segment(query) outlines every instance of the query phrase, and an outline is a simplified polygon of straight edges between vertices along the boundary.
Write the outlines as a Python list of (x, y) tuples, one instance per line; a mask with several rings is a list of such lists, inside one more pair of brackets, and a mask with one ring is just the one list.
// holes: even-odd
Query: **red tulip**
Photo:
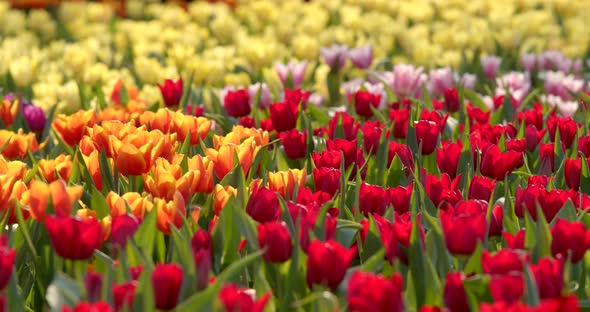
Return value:
[(424, 108), (421, 112), (420, 116), (420, 120), (431, 121), (437, 124), (438, 125), (441, 132), (444, 128), (449, 115), (448, 113), (443, 116), (440, 115), (439, 112), (435, 111), (429, 111), (425, 109)]
[(138, 280), (140, 276), (143, 271), (143, 266), (141, 265), (137, 265), (137, 266), (129, 268), (130, 274), (131, 274), (131, 278), (136, 281)]
[(341, 125), (344, 135), (344, 139), (349, 140), (354, 140), (356, 137), (356, 133), (358, 129), (359, 125), (354, 122), (354, 118), (345, 112), (338, 112), (329, 122), (329, 137), (335, 140), (336, 130), (341, 119)]
[(568, 253), (571, 252), (571, 262), (575, 264), (582, 260), (586, 252), (590, 247), (590, 233), (582, 222), (570, 222), (564, 219), (557, 219), (556, 223), (551, 229), (552, 238), (551, 251), (553, 256), (556, 257), (560, 254), (564, 258), (568, 258)]
[(407, 137), (408, 123), (409, 119), (410, 111), (409, 109), (392, 109), (389, 114), (390, 119), (393, 124), (393, 134), (395, 138), (404, 139)]
[(0, 237), (0, 291), (7, 287), (10, 282), (11, 277), (16, 257), (16, 250), (8, 248), (8, 238), (6, 234), (2, 234)]
[(355, 112), (359, 115), (364, 117), (369, 118), (373, 116), (373, 112), (370, 107), (377, 109), (381, 100), (381, 94), (375, 94), (362, 90), (358, 90), (354, 96)]
[(278, 102), (280, 103), (275, 103), (270, 106), (270, 115), (272, 122), (273, 127), (276, 131), (281, 132), (290, 130), (295, 128), (298, 117), (298, 108), (296, 105), (295, 107), (288, 102)]
[(340, 164), (342, 160), (342, 155), (340, 151), (334, 150), (325, 150), (320, 153), (314, 152), (312, 155), (312, 159), (316, 168), (326, 167), (329, 168), (340, 169)]
[(495, 275), (505, 275), (514, 272), (522, 273), (524, 265), (524, 261), (523, 256), (519, 253), (513, 250), (509, 249), (502, 249), (493, 255), (489, 252), (487, 250), (483, 250), (481, 262), (482, 262), (482, 267), (484, 272), (488, 274)]
[(101, 296), (103, 282), (103, 278), (101, 274), (93, 272), (88, 272), (85, 277), (84, 282), (85, 287), (88, 301), (93, 302), (100, 300)]
[[(502, 234), (503, 226), (503, 222), (504, 210), (503, 205), (499, 204), (492, 208), (492, 213), (491, 217), (489, 230), (488, 235), (490, 237), (500, 236)], [(487, 208), (487, 204), (486, 207)], [(487, 209), (486, 210), (487, 213)]]
[(306, 132), (301, 132), (296, 129), (291, 129), (291, 130), (279, 133), (279, 137), (284, 148), (285, 153), (289, 159), (297, 159), (305, 157), (307, 154), (307, 136)]
[(518, 123), (521, 124), (523, 119), (525, 122), (525, 126), (533, 126), (537, 129), (544, 129), (543, 113), (543, 109), (541, 104), (537, 102), (532, 109), (526, 109), (518, 113)]
[(555, 143), (540, 143), (539, 155), (541, 163), (541, 174), (546, 175), (551, 175), (555, 170)]
[(139, 223), (137, 219), (133, 216), (127, 214), (119, 216), (112, 218), (111, 231), (111, 241), (113, 245), (117, 248), (125, 248), (127, 242), (135, 233), (139, 227)]
[[(107, 303), (103, 301), (98, 302), (94, 303), (82, 302), (78, 303), (74, 308), (70, 308), (66, 306), (62, 307), (62, 312), (112, 312), (113, 308)], [(2, 308), (1, 305), (0, 308)]]
[(385, 194), (385, 190), (381, 186), (362, 183), (360, 187), (359, 200), (359, 211), (366, 216), (373, 214), (384, 215), (386, 207)]
[(511, 139), (507, 141), (506, 140), (505, 146), (506, 144), (506, 151), (516, 151), (514, 152), (524, 153), (526, 150), (526, 140), (524, 139)]
[(170, 107), (178, 106), (181, 100), (183, 93), (183, 80), (179, 79), (175, 82), (170, 79), (166, 79), (163, 85), (157, 84), (160, 89), (165, 106)]
[(309, 91), (302, 91), (301, 89), (291, 90), (287, 88), (284, 91), (285, 101), (289, 102), (293, 107), (297, 107), (302, 106), (304, 110), (306, 109), (306, 105), (311, 94), (311, 92)]
[(496, 181), (480, 176), (473, 176), (470, 184), (468, 198), (471, 199), (476, 199), (488, 201), (490, 200), (493, 190), (494, 190)]
[(440, 217), (444, 234), (446, 245), (448, 249), (452, 254), (459, 255), (471, 255), (475, 249), (478, 241), (484, 241), (487, 229), (486, 214), (479, 209), (474, 202), (460, 202), (465, 204), (458, 205), (455, 209), (449, 208), (449, 211), (440, 211)]
[(136, 281), (131, 281), (118, 285), (114, 285), (112, 289), (113, 289), (113, 302), (114, 300), (115, 311), (123, 311), (126, 307), (128, 311), (132, 310), (135, 294), (137, 283)]
[(447, 141), (442, 142), (442, 148), (436, 149), (436, 162), (441, 172), (448, 174), (451, 178), (455, 178), (457, 173), (457, 169), (461, 155), (463, 147), (462, 141), (458, 140), (456, 143)]
[(413, 169), (414, 165), (413, 159), (412, 152), (408, 146), (404, 144), (398, 143), (394, 141), (390, 141), (388, 148), (388, 166), (390, 166), (395, 156), (397, 155), (403, 165), (407, 168)]
[(448, 312), (449, 310), (445, 308), (443, 308), (436, 306), (431, 306), (425, 305), (420, 308), (419, 312)]
[(92, 256), (95, 249), (99, 248), (102, 243), (102, 231), (101, 224), (94, 218), (83, 220), (71, 217), (63, 217), (47, 216), (45, 225), (46, 225), (53, 248), (58, 255), (66, 259), (79, 260), (85, 260)]
[(503, 181), (506, 175), (515, 169), (523, 165), (523, 160), (522, 153), (511, 151), (501, 152), (499, 147), (493, 144), (489, 144), (482, 149), (480, 170), (481, 174), (490, 178)]
[(224, 98), (224, 107), (226, 110), (228, 115), (232, 117), (241, 117), (249, 115), (251, 111), (249, 100), (249, 94), (248, 90), (244, 89), (240, 89), (235, 91), (228, 90)]
[(258, 299), (256, 299), (248, 289), (241, 289), (233, 284), (228, 284), (223, 286), (219, 294), (219, 298), (226, 312), (262, 312), (271, 297), (271, 293), (267, 293)]
[(386, 191), (386, 201), (389, 206), (390, 203), (398, 214), (402, 214), (409, 211), (411, 196), (413, 187), (410, 185), (406, 187), (400, 186), (393, 188), (388, 188)]
[(449, 88), (444, 91), (444, 96), (443, 109), (451, 113), (459, 111), (460, 105), (459, 101), (458, 92), (456, 88)]
[(560, 140), (566, 149), (570, 148), (577, 134), (577, 130), (578, 126), (577, 122), (570, 117), (557, 117), (553, 115), (547, 119), (547, 126), (551, 139), (554, 143), (557, 129), (559, 129)]
[(350, 265), (352, 260), (356, 253), (356, 249), (347, 249), (334, 240), (323, 242), (316, 239), (310, 243), (308, 251), (306, 281), (310, 289), (314, 284), (327, 286), (332, 290), (336, 289), (344, 277), (347, 270)]
[(491, 295), (494, 301), (501, 301), (509, 303), (513, 303), (518, 302), (520, 298), (524, 295), (524, 279), (521, 273), (513, 273), (508, 275), (498, 276), (494, 276), (491, 278), (489, 286)]
[[(380, 141), (384, 126), (378, 121), (372, 121), (368, 120), (363, 124), (362, 128), (363, 138), (363, 142), (364, 148), (366, 152), (375, 155), (379, 146)], [(386, 142), (389, 135), (389, 130), (387, 130), (385, 136)]]
[(580, 136), (578, 139), (578, 151), (582, 153), (584, 156), (589, 157), (590, 157), (590, 135), (585, 135), (587, 136)]
[(326, 140), (327, 150), (331, 151), (335, 151), (342, 152), (344, 159), (344, 167), (349, 168), (350, 166), (355, 164), (360, 167), (364, 164), (365, 159), (364, 159), (362, 151), (358, 149), (357, 140), (352, 140), (350, 141), (342, 139), (335, 139), (333, 140)]
[(182, 267), (176, 264), (158, 264), (152, 273), (152, 284), (158, 286), (154, 288), (154, 299), (156, 308), (163, 310), (170, 310), (176, 307), (178, 301), (184, 273)]
[(403, 281), (400, 273), (396, 273), (390, 278), (386, 278), (382, 276), (367, 272), (357, 271), (350, 277), (347, 290), (348, 306), (351, 312), (392, 311), (390, 312), (401, 311), (405, 311), (403, 297)]
[(469, 120), (470, 124), (488, 124), (490, 119), (490, 116), (491, 112), (489, 111), (485, 112), (481, 109), (478, 107), (473, 106), (472, 104), (468, 102), (466, 106), (467, 108), (467, 116)]
[(255, 187), (250, 198), (247, 203), (246, 212), (255, 220), (260, 223), (269, 222), (277, 220), (280, 216), (281, 211), (280, 208), (279, 201), (275, 192), (272, 191), (266, 187)]
[(322, 191), (328, 193), (332, 197), (340, 190), (341, 186), (341, 174), (340, 170), (331, 168), (322, 167), (313, 169), (313, 177), (315, 189), (317, 191)]
[(444, 303), (447, 308), (452, 312), (469, 312), (470, 310), (467, 300), (467, 296), (464, 288), (463, 281), (464, 277), (463, 273), (457, 272), (449, 272), (447, 275), (444, 288)]
[(206, 231), (202, 229), (198, 229), (194, 234), (191, 240), (191, 247), (197, 272), (196, 271), (197, 279), (197, 288), (202, 289), (206, 288), (208, 283), (209, 273), (211, 266), (212, 245), (211, 240), (211, 235)]
[(539, 260), (538, 264), (531, 264), (530, 269), (533, 274), (539, 294), (540, 298), (544, 299), (549, 298), (556, 298), (561, 297), (564, 285), (563, 268), (563, 259), (551, 259), (546, 257)]
[(586, 161), (586, 159), (579, 158), (575, 159), (566, 159), (564, 173), (566, 185), (570, 188), (575, 190), (579, 190), (580, 185), (581, 171), (581, 160)]
[(425, 189), (426, 193), (436, 207), (441, 207), (441, 209), (446, 209), (450, 206), (453, 206), (460, 201), (462, 197), (459, 188), (460, 176), (459, 176), (452, 180), (447, 174), (442, 174), (440, 178), (439, 178), (432, 174), (428, 174), (426, 178)]
[(260, 248), (266, 248), (263, 258), (268, 262), (279, 263), (287, 261), (291, 258), (292, 248), (292, 243), (289, 231), (284, 222), (271, 222), (258, 225), (258, 239)]
[(417, 144), (420, 145), (421, 143), (421, 151), (422, 155), (428, 155), (432, 153), (435, 149), (438, 142), (438, 138), (440, 130), (440, 126), (436, 123), (432, 121), (421, 120), (416, 122), (415, 123), (415, 127)]
[(504, 238), (509, 248), (514, 249), (525, 249), (524, 242), (525, 244), (525, 230), (522, 229), (518, 231), (516, 235), (512, 235), (511, 233), (507, 232), (503, 232), (502, 235)]
[(547, 221), (551, 222), (556, 215), (571, 197), (571, 193), (563, 190), (554, 190), (548, 191), (541, 185), (533, 184), (529, 186), (523, 191), (519, 186), (516, 191), (515, 212), (518, 217), (523, 218), (524, 216), (524, 209), (528, 210), (533, 220), (537, 220), (537, 204), (540, 207)]
[(545, 135), (546, 129), (536, 130), (538, 129), (534, 126), (531, 125), (526, 127), (525, 131), (525, 135), (526, 149), (530, 152), (534, 152), (536, 148), (542, 140), (543, 136)]

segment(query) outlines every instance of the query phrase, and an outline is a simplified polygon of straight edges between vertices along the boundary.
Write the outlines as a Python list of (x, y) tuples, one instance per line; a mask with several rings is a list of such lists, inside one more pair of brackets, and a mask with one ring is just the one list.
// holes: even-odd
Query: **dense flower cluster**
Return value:
[(58, 7), (56, 18), (46, 10), (16, 11), (0, 3), (3, 37), (0, 50), (0, 229), (0, 311), (40, 310), (71, 311), (325, 311), (577, 311), (587, 305), (590, 238), (590, 133), (587, 39), (584, 21), (587, 1), (440, 1), (293, 1), (254, 1), (233, 7), (197, 2), (184, 9), (129, 0), (128, 19), (116, 18), (110, 6), (71, 2)]

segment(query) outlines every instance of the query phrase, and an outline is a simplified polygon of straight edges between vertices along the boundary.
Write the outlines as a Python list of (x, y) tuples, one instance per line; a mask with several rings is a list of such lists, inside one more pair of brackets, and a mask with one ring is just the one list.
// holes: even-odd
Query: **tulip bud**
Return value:
[(263, 257), (267, 262), (280, 263), (291, 259), (292, 245), (290, 233), (284, 222), (276, 222), (276, 221), (258, 225), (258, 237), (260, 248), (266, 248), (266, 251)]
[(183, 277), (183, 270), (178, 264), (158, 264), (155, 268), (152, 274), (152, 284), (158, 286), (154, 288), (154, 299), (156, 308), (163, 310), (170, 310), (176, 307), (179, 298)]
[(89, 302), (95, 302), (100, 300), (102, 291), (103, 279), (102, 275), (94, 272), (87, 272), (84, 282), (85, 283), (87, 298)]

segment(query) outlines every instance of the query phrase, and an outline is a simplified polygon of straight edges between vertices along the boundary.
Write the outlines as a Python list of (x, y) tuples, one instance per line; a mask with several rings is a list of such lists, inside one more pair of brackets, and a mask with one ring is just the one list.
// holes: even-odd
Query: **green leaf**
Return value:
[(180, 109), (181, 107), (182, 111), (186, 111), (189, 102), (190, 102), (192, 86), (194, 78), (194, 72), (192, 72), (187, 84), (184, 85), (185, 89), (182, 96), (180, 104)]
[(540, 301), (538, 290), (533, 274), (530, 269), (530, 265), (526, 265), (524, 269), (525, 290), (524, 299), (525, 303), (530, 306), (535, 306), (539, 305)]
[(471, 309), (473, 312), (479, 311), (479, 307), (482, 302), (493, 302), (489, 288), (489, 285), (491, 278), (489, 275), (476, 275), (476, 276), (468, 278), (463, 281), (463, 285), (468, 298), (468, 302)]
[(464, 273), (468, 275), (475, 274), (479, 274), (483, 273), (482, 263), (481, 261), (483, 250), (482, 244), (481, 241), (479, 241), (475, 250), (470, 257), (468, 261), (465, 266)]
[(71, 307), (75, 306), (80, 301), (82, 293), (80, 285), (73, 279), (63, 273), (58, 272), (54, 278), (53, 281), (47, 290), (46, 299), (52, 311), (60, 311), (64, 305)]
[(366, 261), (372, 256), (378, 252), (379, 250), (384, 248), (383, 243), (381, 239), (381, 234), (377, 226), (374, 218), (370, 214), (369, 219), (369, 229), (366, 236), (361, 253), (360, 253), (362, 264)]
[(464, 96), (468, 99), (470, 103), (479, 108), (483, 111), (489, 111), (489, 109), (482, 99), (478, 94), (471, 90), (463, 88), (460, 89), (460, 90)]
[(94, 210), (97, 214), (98, 219), (101, 219), (109, 215), (110, 215), (110, 210), (107, 202), (106, 199), (102, 193), (98, 191), (95, 187), (92, 187), (91, 192), (92, 192), (91, 203), (90, 207)]

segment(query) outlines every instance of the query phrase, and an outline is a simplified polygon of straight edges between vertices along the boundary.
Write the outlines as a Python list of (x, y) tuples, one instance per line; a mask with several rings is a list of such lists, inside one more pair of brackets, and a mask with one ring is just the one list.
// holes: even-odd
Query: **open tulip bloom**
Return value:
[[(590, 94), (587, 23), (590, 1), (548, 3), (541, 1), (402, 1), (392, 6), (388, 1), (194, 1), (171, 1), (178, 5), (129, 1), (114, 10), (104, 2), (15, 1), (32, 9), (24, 11), (11, 7), (12, 2), (0, 3), (0, 212), (0, 311), (442, 311), (580, 311), (590, 303)], [(41, 8), (51, 4), (61, 3), (54, 11)]]

